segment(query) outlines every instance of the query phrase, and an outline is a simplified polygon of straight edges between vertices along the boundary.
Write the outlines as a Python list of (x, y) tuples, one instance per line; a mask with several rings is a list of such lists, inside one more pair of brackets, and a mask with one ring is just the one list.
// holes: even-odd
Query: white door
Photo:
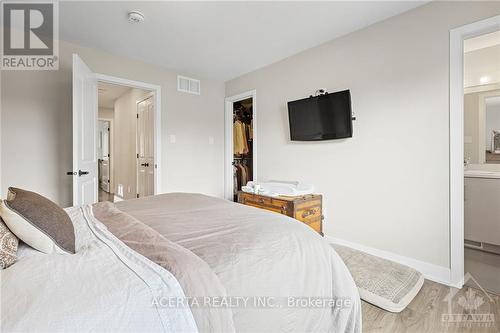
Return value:
[(154, 160), (154, 108), (153, 95), (137, 104), (137, 193), (139, 197), (154, 195), (154, 173), (155, 169)]
[(97, 81), (94, 74), (77, 54), (73, 54), (73, 159), (73, 206), (94, 203), (98, 202), (98, 196), (97, 149), (96, 139), (97, 133)]

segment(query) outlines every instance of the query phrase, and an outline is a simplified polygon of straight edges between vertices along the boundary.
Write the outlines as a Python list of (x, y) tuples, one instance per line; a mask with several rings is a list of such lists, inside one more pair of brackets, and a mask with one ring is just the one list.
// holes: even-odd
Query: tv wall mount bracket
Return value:
[[(310, 99), (311, 98), (319, 96), (328, 95), (328, 92), (324, 89), (319, 89), (315, 91), (314, 95), (310, 95)], [(355, 116), (354, 112), (352, 112), (352, 116), (351, 118), (352, 120), (356, 120), (356, 116)]]

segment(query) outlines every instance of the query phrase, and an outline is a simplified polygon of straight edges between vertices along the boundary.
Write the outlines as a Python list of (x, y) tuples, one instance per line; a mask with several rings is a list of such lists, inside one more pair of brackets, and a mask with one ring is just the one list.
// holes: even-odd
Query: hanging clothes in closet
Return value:
[(233, 124), (233, 151), (234, 155), (239, 155), (248, 154), (249, 150), (248, 143), (247, 129), (248, 125), (237, 119)]
[(236, 194), (241, 188), (241, 187), (246, 185), (248, 181), (252, 180), (251, 177), (252, 173), (252, 169), (250, 165), (248, 164), (247, 160), (235, 160), (233, 168), (234, 172), (234, 190)]

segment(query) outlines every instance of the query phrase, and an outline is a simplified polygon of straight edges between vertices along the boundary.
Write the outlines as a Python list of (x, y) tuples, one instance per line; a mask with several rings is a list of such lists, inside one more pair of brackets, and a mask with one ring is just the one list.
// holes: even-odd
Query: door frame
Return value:
[(225, 174), (224, 179), (224, 198), (233, 202), (234, 183), (234, 179), (232, 163), (233, 159), (233, 103), (250, 98), (252, 98), (252, 118), (253, 124), (252, 129), (253, 133), (252, 154), (252, 164), (253, 180), (258, 180), (258, 175), (257, 160), (258, 156), (257, 151), (258, 144), (257, 125), (257, 94), (256, 89), (231, 96), (225, 98), (225, 147), (224, 170)]
[(158, 194), (162, 192), (162, 176), (163, 170), (161, 166), (162, 155), (161, 154), (161, 86), (138, 81), (131, 80), (112, 76), (98, 73), (94, 73), (98, 82), (114, 84), (145, 90), (151, 91), (154, 96), (155, 106), (154, 115), (154, 157), (155, 171), (154, 175), (155, 179), (154, 184), (154, 195)]
[(450, 103), (449, 127), (450, 129), (449, 164), (450, 182), (449, 190), (450, 200), (449, 207), (450, 221), (450, 285), (461, 288), (464, 282), (464, 164), (464, 104), (463, 61), (464, 57), (463, 50), (463, 41), (467, 39), (495, 31), (500, 29), (500, 15), (466, 25), (450, 30)]

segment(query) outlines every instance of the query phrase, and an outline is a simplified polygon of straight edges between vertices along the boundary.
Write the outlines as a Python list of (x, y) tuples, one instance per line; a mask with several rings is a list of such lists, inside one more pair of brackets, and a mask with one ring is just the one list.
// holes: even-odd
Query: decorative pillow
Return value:
[(67, 213), (56, 204), (44, 197), (36, 193), (20, 189), (10, 187), (8, 193), (7, 199), (0, 204), (0, 215), (10, 230), (21, 240), (32, 247), (44, 253), (75, 253), (75, 241), (74, 228), (71, 220)]
[(18, 239), (7, 227), (4, 223), (0, 217), (0, 269), (4, 269), (8, 267), (14, 263), (17, 259), (16, 254), (18, 246)]

